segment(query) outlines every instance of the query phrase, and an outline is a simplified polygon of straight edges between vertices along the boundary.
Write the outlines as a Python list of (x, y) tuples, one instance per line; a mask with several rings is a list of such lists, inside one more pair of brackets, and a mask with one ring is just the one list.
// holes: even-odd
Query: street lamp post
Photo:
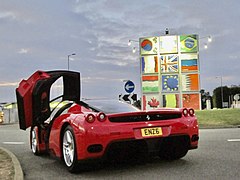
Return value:
[(222, 76), (219, 76), (215, 77), (220, 79), (221, 87), (221, 99), (222, 109), (223, 107), (223, 91), (222, 80)]
[[(212, 41), (212, 37), (210, 36), (203, 36), (205, 37), (200, 37), (199, 40), (202, 39), (207, 38), (208, 39), (208, 43), (211, 43)], [(204, 45), (205, 50), (206, 49), (208, 48), (208, 44), (206, 42)]]
[(138, 42), (140, 41), (130, 39), (128, 42), (128, 46), (131, 46), (132, 42)]
[(70, 56), (73, 56), (77, 54), (73, 53), (69, 55), (68, 56), (68, 72), (69, 70), (69, 66)]
[[(128, 46), (131, 46), (133, 42), (135, 43), (139, 43), (139, 41), (130, 39), (128, 42)], [(136, 53), (137, 50), (135, 46), (133, 47), (132, 48), (132, 52), (135, 53)]]
[(223, 92), (222, 79), (222, 75), (221, 78), (221, 95), (222, 107), (222, 109), (224, 104), (222, 103), (224, 103), (223, 98)]

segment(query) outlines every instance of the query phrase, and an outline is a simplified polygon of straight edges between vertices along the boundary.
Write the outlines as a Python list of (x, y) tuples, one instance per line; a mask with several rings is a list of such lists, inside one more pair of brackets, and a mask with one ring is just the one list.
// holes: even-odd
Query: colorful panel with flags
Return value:
[(148, 38), (140, 38), (140, 54), (143, 55), (153, 55), (158, 54), (159, 48), (159, 37), (152, 37)]
[(165, 55), (160, 57), (161, 59), (161, 72), (164, 73), (174, 72), (178, 72), (178, 55)]
[(169, 53), (167, 54), (176, 53), (178, 52), (178, 48), (177, 44), (178, 44), (177, 36), (160, 36), (160, 53), (162, 54)]
[(159, 92), (159, 86), (158, 77), (157, 75), (155, 76), (143, 76), (142, 79), (142, 91), (145, 92)]
[(142, 98), (143, 101), (142, 106), (143, 106), (142, 109), (145, 110), (150, 110), (155, 108), (159, 108), (160, 107), (160, 103), (159, 96), (158, 94), (144, 94)]
[(163, 107), (174, 108), (178, 108), (179, 106), (179, 94), (166, 94), (164, 95), (163, 96)]
[(143, 74), (150, 73), (158, 73), (158, 57), (156, 56), (143, 56), (141, 57), (142, 63), (142, 72)]
[(198, 94), (183, 94), (182, 97), (183, 103), (183, 107), (189, 108), (200, 109), (200, 95)]
[(179, 87), (179, 84), (178, 75), (162, 75), (162, 91), (170, 91), (168, 92), (174, 91), (178, 91)]
[[(199, 78), (200, 74), (198, 49), (199, 51), (199, 38), (197, 34), (189, 34), (187, 35), (167, 35), (156, 37), (144, 37), (139, 39), (139, 44), (141, 71), (140, 69), (142, 80), (141, 78), (142, 97), (144, 94), (145, 100), (145, 108), (154, 108), (156, 103), (157, 105), (159, 101), (160, 103), (159, 107), (183, 107), (183, 98), (190, 97), (193, 99), (196, 98), (195, 107), (199, 108), (200, 97), (197, 95), (188, 95), (191, 94), (195, 94), (199, 93), (200, 89), (200, 82)], [(154, 95), (153, 97), (148, 96), (149, 94)], [(181, 95), (186, 94), (187, 97)], [(189, 101), (189, 108), (191, 104)]]
[(198, 55), (196, 54), (182, 54), (181, 57), (181, 71), (184, 72), (194, 71), (198, 71)]
[(197, 74), (182, 74), (182, 91), (199, 91), (199, 75)]
[(181, 52), (197, 52), (198, 50), (198, 36), (196, 35), (181, 35), (180, 38), (180, 46)]

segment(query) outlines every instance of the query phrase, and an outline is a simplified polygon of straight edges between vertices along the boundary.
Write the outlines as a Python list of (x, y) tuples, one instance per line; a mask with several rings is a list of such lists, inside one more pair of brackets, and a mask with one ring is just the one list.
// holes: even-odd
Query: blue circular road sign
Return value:
[(132, 81), (128, 80), (125, 84), (125, 86), (124, 87), (126, 92), (128, 93), (132, 93), (134, 91), (135, 87), (134, 83)]

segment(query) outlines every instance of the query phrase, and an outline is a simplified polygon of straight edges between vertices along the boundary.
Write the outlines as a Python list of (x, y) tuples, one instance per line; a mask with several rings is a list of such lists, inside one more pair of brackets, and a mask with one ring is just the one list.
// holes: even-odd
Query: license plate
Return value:
[(141, 129), (141, 133), (143, 137), (156, 136), (162, 136), (162, 128), (160, 127), (156, 127), (154, 128), (145, 128)]

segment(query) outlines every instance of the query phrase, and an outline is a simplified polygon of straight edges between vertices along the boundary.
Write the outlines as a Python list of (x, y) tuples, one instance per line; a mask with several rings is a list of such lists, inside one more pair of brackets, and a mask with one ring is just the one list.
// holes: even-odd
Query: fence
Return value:
[(3, 123), (5, 124), (14, 123), (18, 123), (19, 119), (18, 118), (18, 113), (17, 108), (12, 108), (10, 109), (3, 109), (4, 114)]

